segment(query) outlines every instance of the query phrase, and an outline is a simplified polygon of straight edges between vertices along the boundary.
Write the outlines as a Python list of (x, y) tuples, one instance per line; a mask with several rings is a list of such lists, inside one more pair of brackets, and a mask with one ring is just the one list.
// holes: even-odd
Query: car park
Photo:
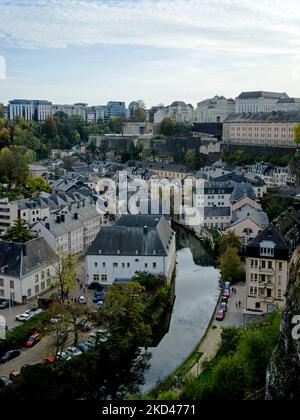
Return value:
[(223, 321), (225, 317), (225, 314), (223, 310), (218, 310), (217, 314), (216, 315), (216, 320), (219, 321)]
[(2, 364), (14, 359), (14, 358), (18, 357), (21, 353), (20, 350), (9, 350), (11, 351), (7, 351), (2, 357), (1, 356), (0, 363), (3, 363)]
[(0, 389), (2, 389), (6, 387), (11, 385), (12, 383), (12, 381), (8, 378), (6, 376), (2, 376), (1, 378), (0, 376)]
[(82, 353), (83, 352), (79, 349), (73, 346), (69, 347), (68, 347), (66, 351), (67, 355), (71, 356), (72, 357), (80, 356)]
[(41, 339), (39, 334), (34, 334), (32, 335), (28, 338), (28, 339), (25, 344), (27, 348), (28, 347), (32, 347), (36, 345), (40, 340)]
[(39, 314), (43, 312), (44, 311), (40, 308), (33, 308), (26, 311), (22, 314), (16, 316), (16, 320), (22, 322), (24, 322)]

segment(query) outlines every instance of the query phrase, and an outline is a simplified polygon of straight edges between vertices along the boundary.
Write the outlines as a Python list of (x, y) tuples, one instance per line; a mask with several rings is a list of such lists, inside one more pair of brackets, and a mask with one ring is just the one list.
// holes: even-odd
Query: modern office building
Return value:
[(18, 99), (9, 101), (8, 110), (8, 115), (10, 120), (14, 120), (19, 116), (24, 118), (27, 122), (31, 121), (44, 122), (48, 118), (52, 116), (52, 103), (48, 101), (40, 100), (27, 100), (23, 99), (19, 100)]

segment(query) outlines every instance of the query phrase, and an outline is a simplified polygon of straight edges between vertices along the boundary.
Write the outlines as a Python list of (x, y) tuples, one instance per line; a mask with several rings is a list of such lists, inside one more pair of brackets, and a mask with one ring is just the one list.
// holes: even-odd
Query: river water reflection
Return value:
[(201, 248), (201, 243), (197, 240), (198, 245), (193, 248), (189, 242), (188, 247), (177, 250), (176, 297), (169, 331), (163, 338), (157, 347), (149, 349), (152, 354), (150, 369), (145, 373), (145, 384), (143, 388), (143, 392), (148, 391), (155, 386), (157, 382), (163, 379), (180, 365), (190, 354), (194, 349), (204, 334), (208, 326), (218, 299), (219, 293), (219, 271), (212, 266), (197, 265), (194, 260), (193, 255), (196, 249), (200, 253), (195, 259), (199, 263), (198, 257), (202, 254), (205, 254)]

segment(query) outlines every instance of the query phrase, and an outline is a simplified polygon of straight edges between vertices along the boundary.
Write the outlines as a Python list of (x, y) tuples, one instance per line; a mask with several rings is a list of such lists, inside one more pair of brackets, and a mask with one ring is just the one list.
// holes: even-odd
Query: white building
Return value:
[(87, 283), (96, 282), (105, 285), (112, 285), (115, 281), (120, 279), (129, 281), (137, 272), (144, 271), (157, 275), (161, 274), (165, 276), (168, 282), (170, 281), (175, 267), (176, 255), (175, 233), (172, 229), (170, 225), (163, 216), (146, 215), (122, 216), (116, 226), (102, 227), (97, 237), (87, 253), (85, 261), (86, 267)]
[(300, 98), (280, 98), (276, 103), (275, 110), (278, 111), (287, 111), (285, 112), (292, 111), (300, 111)]
[(55, 114), (59, 112), (63, 112), (64, 113), (70, 117), (79, 117), (83, 119), (84, 121), (86, 118), (86, 114), (87, 104), (83, 103), (77, 103), (73, 105), (67, 104), (59, 105), (57, 104), (53, 105), (53, 114)]
[(197, 104), (196, 113), (196, 122), (201, 123), (222, 123), (230, 114), (235, 113), (235, 101), (232, 99), (227, 99), (223, 96), (216, 96), (213, 98), (207, 99)]
[(10, 203), (8, 199), (9, 198), (0, 198), (0, 236), (1, 236), (6, 233), (6, 232), (14, 223), (17, 220), (18, 216), (18, 207), (16, 203)]
[(281, 99), (289, 98), (286, 93), (267, 92), (263, 91), (254, 91), (252, 92), (243, 92), (237, 97), (235, 101), (236, 105), (235, 109), (235, 113), (247, 113), (270, 112), (276, 110), (277, 102)]
[(9, 101), (8, 110), (9, 119), (13, 121), (19, 116), (24, 118), (28, 122), (33, 120), (39, 122), (44, 122), (48, 118), (52, 116), (52, 103), (47, 101), (41, 100), (26, 100), (23, 99), (19, 100), (15, 100)]
[(30, 241), (25, 244), (21, 244), (3, 241), (0, 241), (0, 298), (11, 299), (18, 303), (26, 303), (28, 299), (38, 296), (46, 291), (51, 287), (55, 273), (55, 266), (57, 259), (56, 255), (43, 238), (38, 238)]
[(196, 119), (194, 107), (190, 104), (187, 104), (181, 101), (175, 101), (169, 106), (165, 108), (159, 109), (154, 115), (154, 123), (157, 124), (161, 123), (163, 119), (167, 117), (172, 118), (175, 122), (180, 123), (194, 123)]

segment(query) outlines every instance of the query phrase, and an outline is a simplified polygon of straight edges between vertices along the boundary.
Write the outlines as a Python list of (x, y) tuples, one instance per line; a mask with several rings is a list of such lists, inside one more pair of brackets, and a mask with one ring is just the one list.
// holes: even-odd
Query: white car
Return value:
[(80, 296), (78, 301), (80, 305), (81, 304), (86, 304), (87, 302), (86, 297), (84, 296)]
[(67, 352), (62, 352), (64, 351), (60, 352), (59, 352), (56, 357), (59, 360), (64, 360), (68, 361), (72, 358), (71, 357)]
[(33, 314), (32, 314), (31, 310), (28, 310), (22, 314), (16, 316), (16, 320), (21, 321), (19, 322), (24, 322), (31, 318)]
[(72, 347), (68, 347), (66, 351), (67, 355), (72, 356), (70, 357), (75, 357), (81, 355), (82, 353), (82, 351), (75, 347), (71, 346)]
[(58, 314), (59, 315), (55, 315), (50, 321), (51, 324), (58, 324), (60, 321), (62, 317), (62, 315)]

